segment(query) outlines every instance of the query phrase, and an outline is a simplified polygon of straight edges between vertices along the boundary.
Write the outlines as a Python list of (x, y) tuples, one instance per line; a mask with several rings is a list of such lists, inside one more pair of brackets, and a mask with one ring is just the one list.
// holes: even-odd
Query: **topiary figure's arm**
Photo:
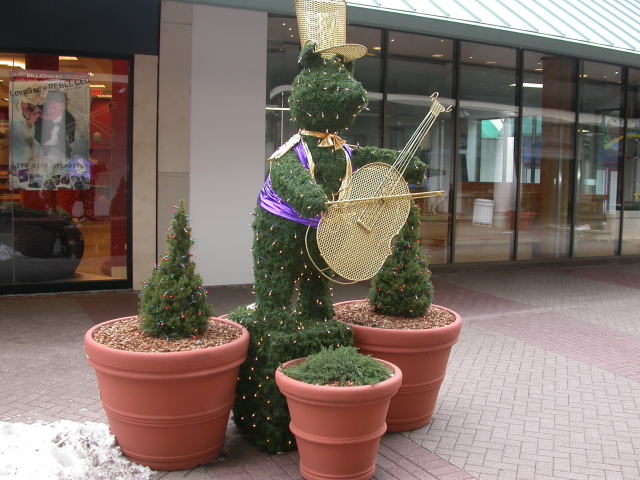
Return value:
[(293, 153), (290, 152), (272, 162), (270, 171), (271, 177), (272, 187), (278, 196), (292, 207), (302, 216), (306, 218), (311, 218), (316, 216), (326, 209), (326, 203), (328, 199), (321, 186), (314, 181), (309, 171), (305, 169)]
[[(368, 146), (354, 149), (353, 156), (353, 160), (354, 168), (359, 168), (367, 164), (375, 162), (380, 162), (389, 164), (393, 164), (397, 160), (398, 152), (394, 150)], [(419, 158), (413, 157), (403, 175), (408, 184), (420, 184), (423, 182), (427, 167)]]

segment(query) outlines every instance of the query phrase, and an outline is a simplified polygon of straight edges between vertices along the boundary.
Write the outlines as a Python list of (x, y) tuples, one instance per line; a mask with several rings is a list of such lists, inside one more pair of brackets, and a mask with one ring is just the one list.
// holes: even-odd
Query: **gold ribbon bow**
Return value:
[(321, 139), (318, 144), (319, 147), (333, 147), (336, 151), (341, 149), (348, 143), (335, 133), (327, 133), (311, 131), (304, 130), (300, 130), (299, 134), (303, 135), (315, 137)]

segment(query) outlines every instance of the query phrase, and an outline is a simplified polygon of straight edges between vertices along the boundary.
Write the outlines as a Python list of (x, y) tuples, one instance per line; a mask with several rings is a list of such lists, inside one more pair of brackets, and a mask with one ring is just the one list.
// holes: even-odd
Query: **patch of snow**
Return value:
[(38, 422), (33, 424), (0, 422), (0, 479), (23, 480), (148, 480), (153, 471), (130, 461), (123, 456), (106, 424), (94, 422), (79, 423), (66, 420), (46, 424)]
[(7, 260), (9, 260), (15, 257), (19, 257), (23, 256), (21, 253), (13, 249), (8, 245), (4, 244), (0, 244), (0, 261)]

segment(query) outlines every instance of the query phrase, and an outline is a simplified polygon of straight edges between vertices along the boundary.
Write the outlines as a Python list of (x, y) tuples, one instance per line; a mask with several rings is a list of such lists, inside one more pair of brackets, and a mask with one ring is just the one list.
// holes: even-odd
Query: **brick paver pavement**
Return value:
[[(376, 479), (577, 479), (640, 480), (640, 291), (640, 262), (580, 267), (526, 269), (481, 273), (435, 274), (436, 303), (452, 308), (462, 314), (464, 323), (459, 343), (453, 349), (433, 420), (427, 427), (403, 434), (389, 434), (383, 438), (377, 461)], [(87, 365), (81, 343), (83, 332), (96, 322), (135, 313), (136, 297), (127, 291), (98, 293), (11, 297), (0, 298), (0, 420), (17, 422), (50, 421), (59, 419), (105, 421), (92, 369)], [(154, 480), (199, 479), (243, 480), (299, 478), (296, 452), (270, 456), (256, 451), (230, 422), (222, 455), (213, 462), (190, 471), (154, 474)], [(217, 287), (210, 294), (219, 315), (251, 299), (250, 289), (243, 287)], [(365, 297), (366, 286), (335, 289), (336, 300)]]

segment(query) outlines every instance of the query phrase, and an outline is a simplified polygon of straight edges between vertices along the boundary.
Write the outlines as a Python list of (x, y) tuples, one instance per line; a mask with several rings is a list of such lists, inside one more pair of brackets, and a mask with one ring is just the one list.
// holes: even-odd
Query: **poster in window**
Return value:
[(9, 171), (11, 188), (15, 190), (60, 190), (64, 189), (85, 190), (90, 188), (89, 147), (90, 93), (89, 76), (71, 73), (30, 70), (12, 70), (10, 77), (10, 166)]

